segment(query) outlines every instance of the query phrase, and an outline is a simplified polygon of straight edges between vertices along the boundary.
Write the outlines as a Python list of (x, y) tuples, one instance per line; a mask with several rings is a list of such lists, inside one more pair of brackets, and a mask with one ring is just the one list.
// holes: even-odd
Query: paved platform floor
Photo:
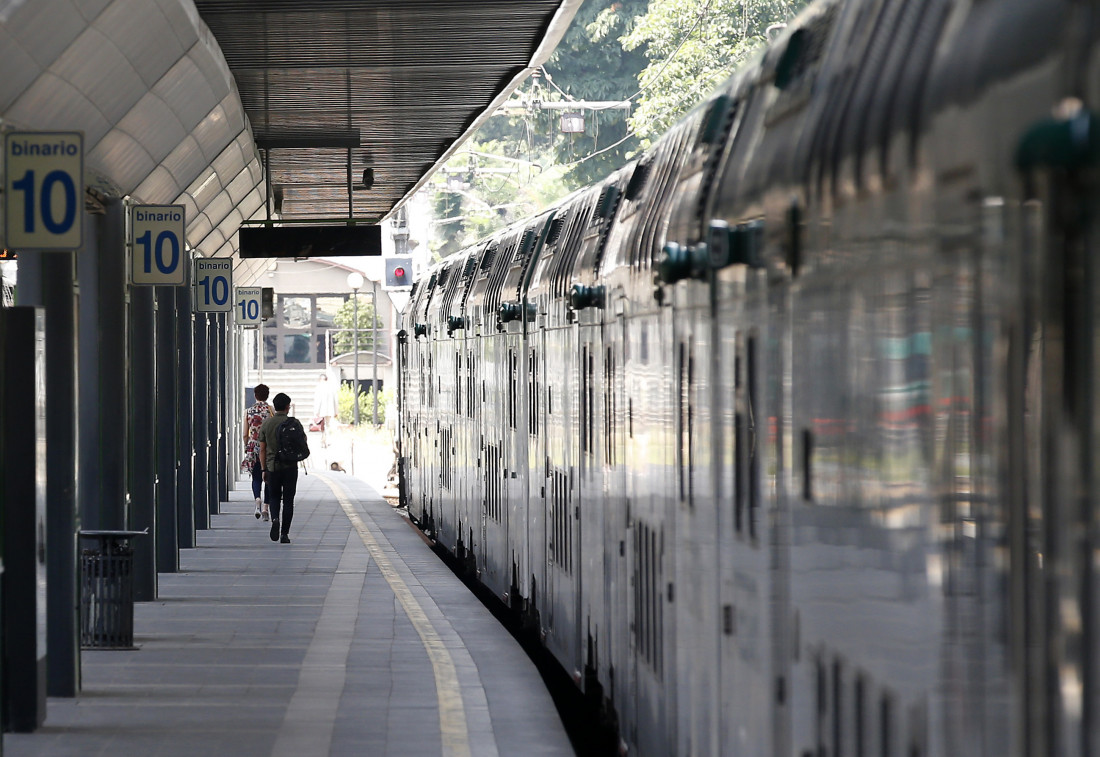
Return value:
[(573, 751), (540, 676), (518, 645), (378, 493), (360, 479), (339, 473), (316, 473), (300, 478), (290, 545), (271, 542), (266, 524), (252, 517), (253, 505), (243, 482), (197, 539), (198, 547), (182, 551), (180, 573), (159, 575), (159, 600), (135, 605), (135, 651), (83, 651), (83, 693), (74, 699), (49, 699), (45, 726), (31, 734), (4, 734), (5, 757), (73, 755), (123, 757), (167, 756), (332, 755), (572, 755)]

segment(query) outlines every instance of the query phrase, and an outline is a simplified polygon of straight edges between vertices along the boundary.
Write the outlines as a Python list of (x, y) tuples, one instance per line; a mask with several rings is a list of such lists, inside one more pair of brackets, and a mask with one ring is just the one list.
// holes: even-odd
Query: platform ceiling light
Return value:
[(374, 182), (374, 169), (369, 167), (364, 169), (362, 176), (362, 183), (353, 185), (351, 189), (358, 191), (370, 190), (373, 186)]

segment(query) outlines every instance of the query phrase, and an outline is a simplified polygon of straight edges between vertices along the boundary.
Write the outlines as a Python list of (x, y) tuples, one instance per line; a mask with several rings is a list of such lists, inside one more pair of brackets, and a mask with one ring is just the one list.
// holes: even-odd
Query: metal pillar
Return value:
[(45, 508), (46, 398), (40, 379), (45, 370), (44, 311), (34, 307), (0, 308), (0, 352), (6, 361), (0, 383), (0, 459), (0, 510), (4, 514), (0, 528), (4, 568), (0, 592), (3, 651), (2, 721), (5, 731), (32, 732), (46, 720), (47, 654), (38, 638), (45, 635), (45, 595), (39, 590), (46, 580)]
[(194, 317), (192, 311), (192, 291), (190, 286), (175, 287), (176, 314), (177, 376), (176, 386), (177, 416), (177, 450), (179, 456), (177, 462), (177, 491), (176, 504), (178, 548), (190, 548), (195, 546), (195, 524), (193, 512), (193, 473), (195, 461), (193, 434), (194, 415), (193, 402), (193, 359)]
[[(74, 254), (66, 252), (21, 255), (19, 266), (18, 300), (20, 305), (34, 305), (46, 308), (46, 352), (45, 391), (49, 400), (46, 407), (46, 542), (49, 546), (49, 557), (46, 567), (47, 607), (47, 692), (49, 696), (73, 697), (80, 688), (76, 569), (77, 495), (77, 343), (78, 325)], [(86, 237), (94, 235), (92, 216), (86, 216)]]
[(360, 387), (359, 382), (359, 330), (358, 307), (358, 291), (356, 288), (353, 292), (354, 299), (353, 332), (354, 374), (353, 407), (354, 424), (357, 428), (360, 423), (360, 413), (358, 397)]
[(196, 313), (194, 317), (193, 385), (192, 390), (193, 416), (192, 444), (194, 451), (193, 503), (195, 530), (209, 529), (208, 481), (209, 443), (208, 411), (209, 385), (208, 317), (206, 313)]
[(85, 250), (77, 257), (78, 277), (80, 288), (79, 381), (79, 499), (82, 528), (121, 530), (126, 528), (128, 425), (125, 421), (128, 412), (127, 391), (127, 308), (125, 292), (128, 275), (126, 269), (124, 209), (120, 201), (107, 201), (103, 215), (96, 216), (94, 249)]
[(178, 572), (179, 564), (177, 514), (176, 510), (178, 449), (178, 418), (176, 410), (177, 386), (176, 311), (176, 287), (158, 286), (156, 290), (156, 388), (157, 392), (156, 483), (157, 510), (155, 539), (157, 571), (165, 573)]
[(372, 410), (372, 424), (376, 429), (378, 425), (378, 409), (377, 346), (377, 321), (378, 317), (377, 294), (377, 282), (372, 280), (372, 315), (371, 319), (372, 333), (372, 397), (373, 401)]
[(155, 302), (153, 288), (149, 286), (132, 286), (130, 292), (130, 401), (128, 415), (131, 436), (129, 471), (130, 508), (129, 530), (147, 530), (148, 536), (136, 538), (131, 542), (134, 552), (133, 581), (135, 601), (151, 601), (157, 597), (156, 536), (156, 402)]
[(224, 359), (221, 347), (223, 343), (221, 335), (221, 313), (210, 313), (208, 317), (208, 412), (207, 416), (208, 436), (207, 480), (208, 492), (207, 499), (210, 516), (220, 513), (220, 482), (224, 469), (224, 458), (220, 454), (222, 439), (221, 413), (223, 408)]
[(230, 335), (229, 316), (225, 313), (220, 313), (218, 319), (219, 358), (222, 368), (218, 389), (219, 397), (219, 439), (217, 458), (219, 462), (218, 493), (219, 502), (228, 501), (231, 468), (227, 441), (231, 438), (229, 422), (230, 399), (236, 395), (236, 391), (231, 391), (234, 362), (229, 360), (229, 356), (233, 354), (229, 349)]

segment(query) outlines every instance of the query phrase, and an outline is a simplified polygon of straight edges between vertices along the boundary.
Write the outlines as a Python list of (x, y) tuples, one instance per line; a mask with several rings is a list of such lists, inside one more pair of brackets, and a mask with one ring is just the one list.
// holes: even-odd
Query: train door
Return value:
[(577, 343), (577, 329), (575, 325), (564, 325), (546, 330), (547, 352), (543, 353), (546, 357), (548, 382), (547, 395), (547, 432), (549, 473), (547, 482), (548, 572), (548, 616), (544, 619), (547, 630), (547, 644), (572, 676), (580, 672), (578, 636), (580, 629), (579, 616), (579, 520), (576, 516), (577, 498), (577, 439), (579, 435), (578, 390), (579, 365)]
[(675, 526), (675, 563), (668, 602), (678, 643), (668, 649), (676, 658), (669, 671), (675, 682), (665, 685), (666, 692), (674, 688), (677, 695), (677, 753), (711, 754), (717, 740), (717, 582), (717, 511), (711, 479), (712, 445), (704, 442), (711, 427), (710, 403), (704, 400), (711, 382), (710, 284), (694, 281), (677, 283), (673, 298), (674, 374), (673, 378), (675, 446), (674, 499), (676, 506), (669, 511), (669, 523)]
[(517, 426), (509, 431), (505, 452), (505, 464), (510, 473), (505, 483), (506, 498), (503, 506), (508, 509), (507, 536), (506, 542), (510, 547), (509, 597), (513, 607), (519, 607), (520, 597), (526, 596), (529, 577), (529, 545), (527, 537), (529, 505), (529, 479), (531, 472), (526, 451), (529, 440), (531, 401), (530, 395), (531, 377), (531, 354), (525, 343), (510, 333), (505, 339), (516, 361), (515, 396)]
[(524, 587), (531, 621), (538, 623), (540, 631), (543, 622), (540, 616), (545, 610), (547, 591), (547, 567), (549, 563), (548, 518), (549, 453), (547, 447), (547, 403), (550, 392), (546, 375), (546, 348), (545, 331), (533, 322), (526, 323), (528, 330), (529, 389), (529, 420), (527, 453), (529, 477), (528, 482), (528, 513), (527, 524), (528, 563), (524, 568)]
[(626, 341), (625, 297), (613, 299), (615, 317), (604, 329), (604, 342), (607, 356), (605, 366), (605, 388), (609, 395), (605, 403), (606, 422), (604, 427), (608, 472), (606, 487), (605, 543), (607, 599), (608, 604), (605, 663), (608, 667), (605, 677), (601, 669), (601, 679), (608, 681), (605, 694), (617, 712), (624, 704), (624, 676), (628, 676), (630, 643), (629, 609), (628, 602), (630, 580), (628, 550), (631, 544), (631, 533), (626, 478), (627, 439), (631, 431), (631, 410), (625, 383)]
[(671, 690), (675, 682), (675, 644), (671, 606), (673, 598), (672, 577), (675, 569), (671, 563), (673, 531), (669, 512), (675, 513), (675, 400), (671, 375), (675, 365), (670, 307), (657, 312), (631, 319), (631, 343), (638, 346), (638, 355), (633, 364), (632, 398), (634, 405), (634, 448), (629, 485), (632, 522), (632, 608), (634, 691), (635, 697), (631, 740), (647, 753), (665, 754), (674, 752), (676, 705)]
[[(606, 570), (604, 552), (604, 536), (606, 507), (604, 427), (606, 420), (604, 405), (607, 398), (604, 389), (605, 372), (600, 323), (586, 323), (580, 326), (580, 350), (578, 368), (579, 387), (578, 400), (578, 485), (576, 501), (579, 570), (577, 584), (581, 605), (579, 639), (584, 668), (586, 693), (595, 683), (594, 678), (600, 663), (600, 647), (607, 630)], [(583, 318), (593, 311), (582, 311), (579, 316)]]

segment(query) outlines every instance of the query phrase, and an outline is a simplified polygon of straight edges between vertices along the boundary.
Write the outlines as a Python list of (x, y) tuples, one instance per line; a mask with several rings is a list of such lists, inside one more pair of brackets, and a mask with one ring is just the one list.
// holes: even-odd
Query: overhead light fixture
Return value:
[(374, 179), (374, 169), (369, 167), (364, 169), (362, 177), (362, 183), (353, 185), (351, 189), (358, 191), (369, 190), (373, 187)]

